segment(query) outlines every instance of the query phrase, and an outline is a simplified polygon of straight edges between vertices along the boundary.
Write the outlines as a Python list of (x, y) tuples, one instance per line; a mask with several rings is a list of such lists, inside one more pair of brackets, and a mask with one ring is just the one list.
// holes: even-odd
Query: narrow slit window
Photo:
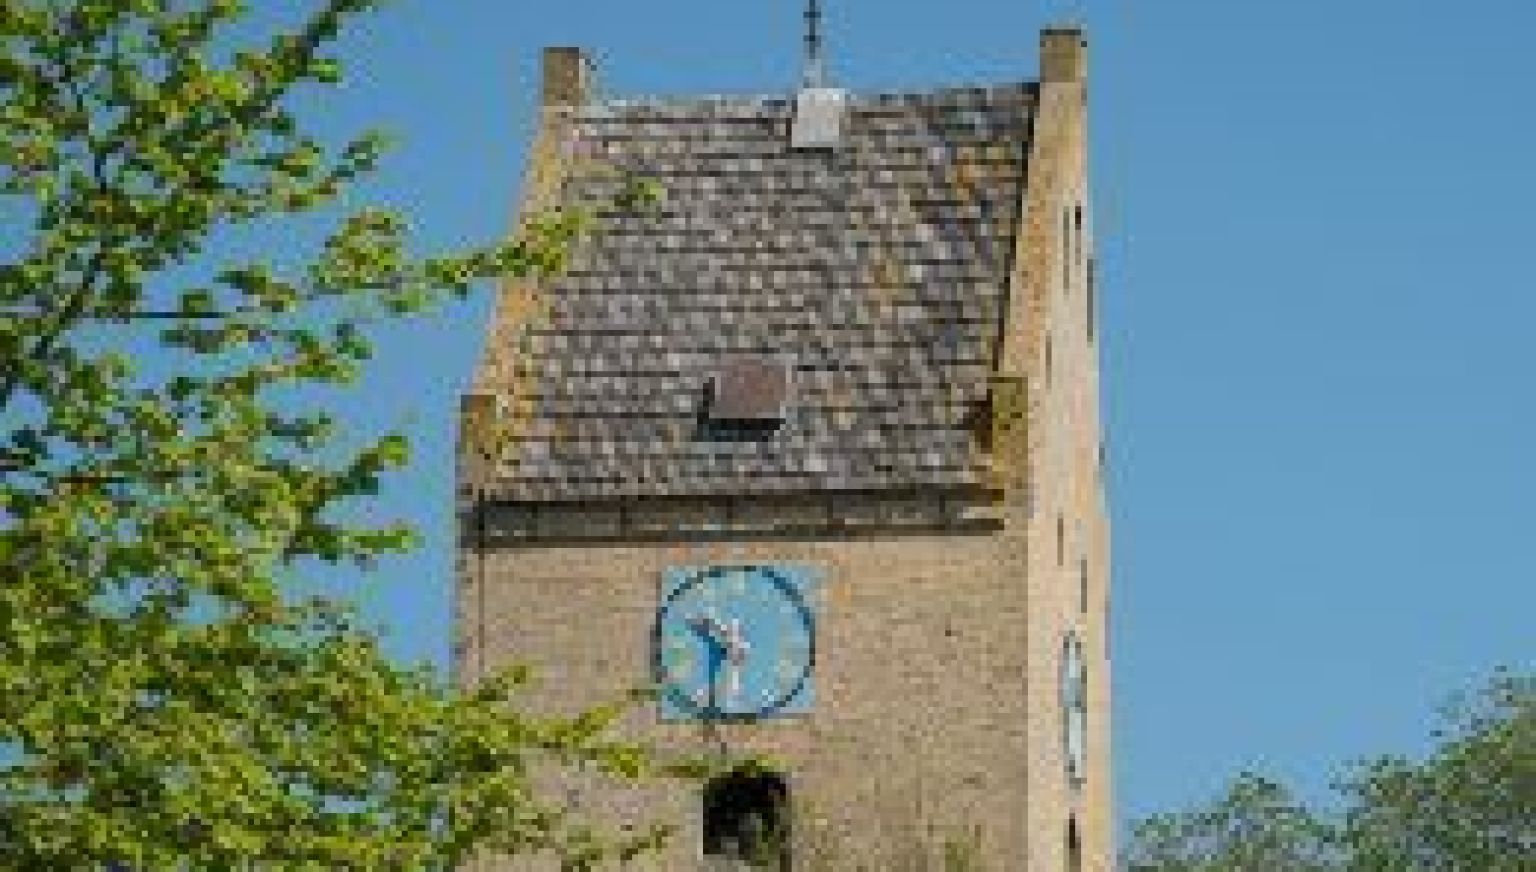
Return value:
[(1087, 269), (1085, 303), (1085, 313), (1087, 325), (1087, 335), (1091, 344), (1095, 339), (1096, 305), (1096, 258), (1089, 258), (1087, 262)]
[(1066, 852), (1067, 856), (1067, 872), (1082, 872), (1082, 848), (1076, 818), (1069, 818), (1067, 832)]
[(1062, 282), (1063, 293), (1070, 295), (1071, 286), (1071, 272), (1073, 261), (1073, 248), (1071, 215), (1069, 211), (1064, 210), (1062, 215), (1061, 248)]
[(1085, 249), (1083, 242), (1084, 236), (1084, 217), (1081, 203), (1074, 205), (1073, 216), (1073, 243), (1074, 265), (1082, 261)]
[(1085, 558), (1080, 560), (1079, 571), (1079, 607), (1080, 613), (1086, 615), (1088, 611), (1089, 589), (1089, 568), (1087, 559)]

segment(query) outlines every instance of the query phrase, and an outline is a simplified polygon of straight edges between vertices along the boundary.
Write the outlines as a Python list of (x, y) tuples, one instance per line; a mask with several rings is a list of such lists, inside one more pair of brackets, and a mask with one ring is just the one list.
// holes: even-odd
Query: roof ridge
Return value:
[[(698, 94), (637, 94), (598, 100), (578, 108), (585, 109), (631, 109), (661, 107), (698, 107), (712, 104), (738, 106), (750, 105), (757, 106), (771, 105), (787, 107), (793, 103), (794, 92), (765, 93), (745, 92), (718, 92)], [(1033, 80), (1012, 80), (987, 84), (954, 84), (925, 89), (887, 89), (867, 91), (844, 89), (854, 103), (877, 102), (889, 99), (935, 97), (978, 91), (993, 95), (1026, 91), (1038, 83)]]

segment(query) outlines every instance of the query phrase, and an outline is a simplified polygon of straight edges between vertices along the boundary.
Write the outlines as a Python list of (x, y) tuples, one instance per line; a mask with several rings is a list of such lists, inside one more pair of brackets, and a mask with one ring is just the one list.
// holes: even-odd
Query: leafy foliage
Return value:
[(1516, 872), (1536, 868), (1536, 676), (1501, 672), (1481, 693), (1453, 701), (1444, 714), (1448, 729), (1439, 734), (1440, 745), (1426, 760), (1418, 761), (1387, 755), (1358, 765), (1339, 786), (1352, 801), (1346, 828), (1354, 857), (1352, 869), (1367, 872), (1476, 869), (1491, 872)]
[[(603, 837), (532, 794), (527, 775), (537, 759), (590, 765), (624, 779), (670, 768), (608, 734), (621, 706), (571, 719), (524, 716), (514, 707), (526, 674), (515, 671), (462, 696), (427, 671), (394, 665), (339, 603), (284, 595), (285, 583), (342, 563), (366, 564), (414, 544), (408, 527), (347, 522), (337, 510), (375, 493), (381, 477), (407, 460), (405, 438), (391, 433), (349, 450), (330, 415), (277, 400), (298, 387), (351, 384), (370, 354), (366, 327), (381, 317), (428, 311), (494, 277), (557, 271), (568, 242), (587, 229), (582, 214), (556, 213), (534, 222), (520, 239), (439, 257), (413, 257), (403, 216), (369, 208), (344, 217), (299, 268), (218, 260), (220, 235), (335, 209), (341, 195), (377, 165), (385, 139), (369, 132), (337, 148), (306, 132), (290, 107), (297, 92), (338, 82), (343, 67), (328, 51), (347, 22), (377, 6), (377, 0), (323, 0), (296, 27), (251, 46), (234, 45), (248, 5), (237, 0), (0, 0), (0, 457), (0, 868), (134, 867), (230, 869), (269, 862), (285, 869), (447, 868), (477, 850), (558, 851), (577, 869), (605, 851), (639, 851), (661, 837), (659, 830)], [(124, 349), (156, 347), (153, 370)]]
[(1243, 773), (1210, 808), (1156, 816), (1137, 825), (1128, 859), (1129, 869), (1144, 872), (1233, 872), (1240, 870), (1285, 870), (1316, 872), (1335, 868), (1330, 829), (1294, 799), (1284, 786), (1251, 773)]
[(1139, 872), (1310, 872), (1327, 869), (1346, 872), (1519, 872), (1536, 868), (1536, 677), (1501, 671), (1476, 694), (1462, 697), (1446, 710), (1447, 729), (1438, 735), (1439, 745), (1422, 761), (1388, 755), (1354, 765), (1336, 786), (1345, 801), (1337, 814), (1320, 815), (1299, 804), (1282, 785), (1244, 773), (1208, 808), (1158, 815), (1136, 825), (1124, 865)]

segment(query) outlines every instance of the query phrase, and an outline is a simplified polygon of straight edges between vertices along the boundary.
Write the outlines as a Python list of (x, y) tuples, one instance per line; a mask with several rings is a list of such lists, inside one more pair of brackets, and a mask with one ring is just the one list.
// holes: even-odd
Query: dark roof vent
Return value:
[(784, 420), (789, 388), (789, 367), (785, 360), (763, 356), (743, 356), (721, 362), (711, 380), (705, 417), (712, 422), (740, 422), (775, 423)]

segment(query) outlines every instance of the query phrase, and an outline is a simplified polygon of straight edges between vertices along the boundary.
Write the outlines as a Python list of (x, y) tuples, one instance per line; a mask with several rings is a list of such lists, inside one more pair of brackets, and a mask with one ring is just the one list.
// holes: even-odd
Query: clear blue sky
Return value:
[[(1502, 663), (1531, 666), (1536, 658), (1535, 486), (1536, 267), (1535, 4), (1521, 0), (1436, 3), (1395, 0), (1140, 0), (1030, 3), (1017, 0), (828, 0), (834, 76), (855, 90), (1032, 78), (1038, 27), (1070, 14), (1090, 27), (1093, 147), (1114, 528), (1115, 729), (1121, 817), (1201, 799), (1239, 767), (1260, 767), (1320, 795), (1333, 764), (1365, 752), (1422, 748), (1435, 702)], [(348, 40), (352, 79), (317, 107), (325, 130), (382, 124), (402, 140), (371, 192), (412, 212), (427, 248), (490, 237), (506, 227), (531, 130), (540, 46), (579, 43), (599, 53), (605, 85), (615, 94), (782, 91), (796, 76), (800, 0), (567, 0), (555, 3), (399, 0)], [(421, 555), (386, 566), (368, 608), (389, 623), (400, 656), (446, 663), (451, 625), (451, 411), (481, 342), (485, 297), (435, 321), (417, 321), (388, 332), (367, 386), (341, 409), (362, 429), (409, 423), (418, 460), (386, 490), (383, 513), (416, 520), (430, 543)]]

